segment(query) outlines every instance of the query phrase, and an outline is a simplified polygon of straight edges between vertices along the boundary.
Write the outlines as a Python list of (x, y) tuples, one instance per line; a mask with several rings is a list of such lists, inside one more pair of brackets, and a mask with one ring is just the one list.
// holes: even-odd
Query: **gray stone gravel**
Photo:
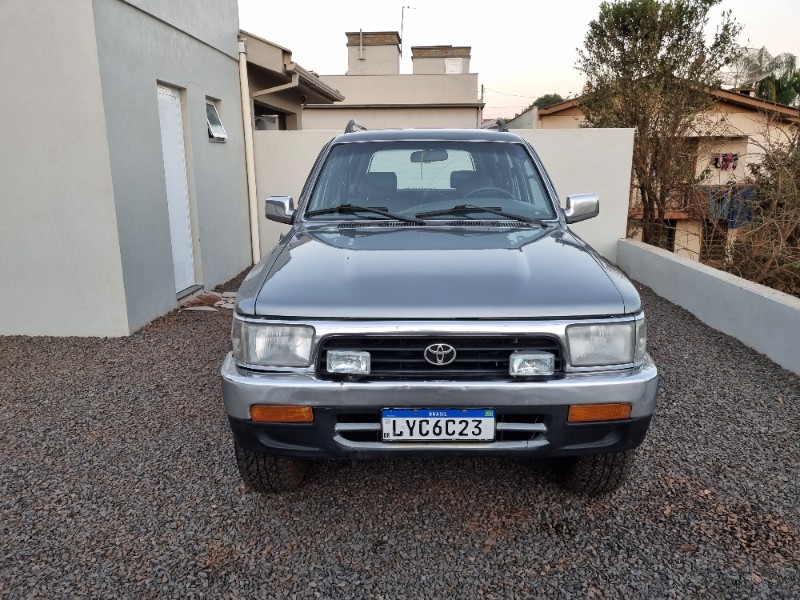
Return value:
[[(307, 484), (297, 492), (267, 498), (243, 490), (233, 459), (232, 442), (220, 398), (218, 368), (229, 346), (230, 312), (173, 312), (126, 339), (101, 339), (4, 337), (0, 348), (0, 598), (88, 598), (800, 598), (800, 421), (800, 379), (734, 340), (704, 326), (687, 313), (642, 288), (649, 323), (650, 351), (662, 372), (659, 406), (631, 479), (623, 489), (597, 500), (571, 495), (550, 482), (545, 463), (495, 459), (386, 460), (356, 463), (325, 462), (312, 465)], [(238, 279), (218, 291), (235, 289)]]

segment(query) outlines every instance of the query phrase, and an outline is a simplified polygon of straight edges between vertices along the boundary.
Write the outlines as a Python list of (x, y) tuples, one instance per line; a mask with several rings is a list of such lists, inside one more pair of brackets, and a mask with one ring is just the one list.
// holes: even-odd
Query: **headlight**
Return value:
[(232, 340), (233, 352), (235, 360), (242, 364), (277, 367), (303, 367), (309, 365), (314, 331), (313, 327), (303, 326), (259, 324), (234, 319), (232, 330)]
[[(638, 339), (636, 322), (581, 325), (575, 325), (567, 327), (567, 337), (570, 355), (570, 361), (573, 366), (601, 366), (630, 363), (640, 359), (636, 357), (640, 350), (640, 344)], [(644, 341), (641, 340), (641, 355), (644, 356)]]

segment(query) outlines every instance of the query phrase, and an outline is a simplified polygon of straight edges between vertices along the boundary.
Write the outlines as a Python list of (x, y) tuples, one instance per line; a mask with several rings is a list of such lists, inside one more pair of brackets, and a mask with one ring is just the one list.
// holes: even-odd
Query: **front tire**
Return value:
[(296, 457), (268, 454), (249, 450), (235, 443), (235, 452), (236, 462), (242, 479), (246, 485), (255, 491), (268, 494), (295, 490), (301, 485), (304, 479), (308, 464), (307, 460)]
[(572, 491), (592, 496), (602, 495), (616, 490), (625, 480), (629, 472), (634, 459), (634, 449), (620, 452), (579, 456), (560, 459), (557, 468), (557, 475), (562, 486)]

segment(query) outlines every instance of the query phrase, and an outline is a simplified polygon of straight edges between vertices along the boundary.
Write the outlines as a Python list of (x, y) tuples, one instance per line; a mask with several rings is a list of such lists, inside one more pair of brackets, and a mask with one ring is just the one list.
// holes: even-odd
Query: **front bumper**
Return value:
[[(312, 458), (368, 458), (384, 456), (476, 455), (505, 455), (560, 456), (622, 451), (642, 444), (655, 408), (658, 382), (657, 369), (649, 359), (639, 369), (575, 375), (549, 381), (438, 381), (337, 382), (321, 380), (309, 374), (281, 373), (260, 373), (239, 369), (229, 353), (221, 369), (224, 404), (236, 442), (251, 450)], [(380, 441), (380, 412), (381, 408), (494, 408), (497, 413), (498, 440), (491, 442), (387, 443)], [(632, 406), (631, 418), (626, 420), (575, 424), (566, 423), (569, 405), (626, 402)], [(251, 422), (250, 407), (257, 404), (311, 406), (314, 410), (314, 422), (306, 424), (268, 424)]]

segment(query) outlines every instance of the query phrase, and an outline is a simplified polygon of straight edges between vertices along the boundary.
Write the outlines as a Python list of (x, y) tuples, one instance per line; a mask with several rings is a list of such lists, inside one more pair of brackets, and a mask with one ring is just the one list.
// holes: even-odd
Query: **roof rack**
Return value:
[(344, 133), (351, 133), (361, 131), (367, 131), (368, 129), (365, 125), (354, 119), (350, 119), (345, 128)]
[(508, 132), (509, 130), (504, 120), (500, 118), (498, 118), (487, 122), (481, 125), (480, 129), (487, 129), (494, 130), (502, 132)]

